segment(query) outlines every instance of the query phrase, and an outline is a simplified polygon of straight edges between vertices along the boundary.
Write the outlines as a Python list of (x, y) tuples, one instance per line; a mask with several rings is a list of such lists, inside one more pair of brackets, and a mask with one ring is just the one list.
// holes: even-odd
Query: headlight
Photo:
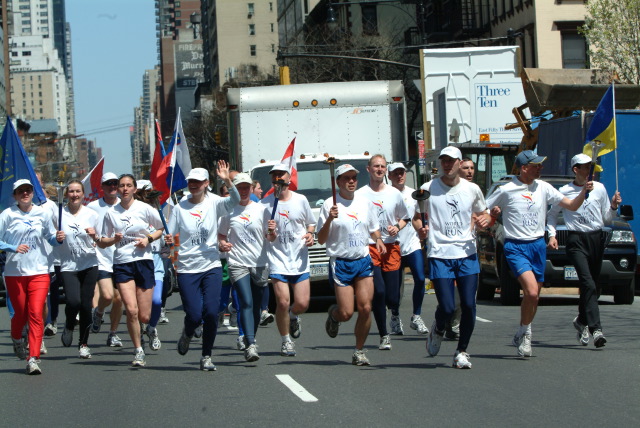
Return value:
[(633, 243), (635, 242), (635, 238), (633, 232), (628, 230), (614, 230), (612, 233), (611, 239), (610, 243)]

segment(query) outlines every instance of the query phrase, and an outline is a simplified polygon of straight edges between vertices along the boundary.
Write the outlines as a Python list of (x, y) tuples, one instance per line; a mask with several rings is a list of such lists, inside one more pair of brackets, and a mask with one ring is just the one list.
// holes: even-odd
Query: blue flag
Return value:
[(15, 203), (13, 196), (13, 183), (19, 179), (26, 179), (30, 180), (34, 187), (34, 193), (33, 202), (38, 205), (43, 204), (46, 200), (46, 196), (35, 174), (35, 172), (29, 160), (16, 131), (9, 117), (7, 117), (6, 124), (0, 140), (0, 163), (1, 167), (0, 174), (0, 211), (5, 209)]

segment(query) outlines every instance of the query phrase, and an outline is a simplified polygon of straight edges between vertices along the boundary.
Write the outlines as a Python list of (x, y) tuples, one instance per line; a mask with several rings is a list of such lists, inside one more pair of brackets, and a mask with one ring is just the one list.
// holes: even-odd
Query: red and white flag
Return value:
[[(288, 169), (290, 176), (289, 190), (293, 191), (297, 190), (298, 175), (296, 165), (295, 144), (296, 138), (295, 136), (287, 148), (281, 161), (281, 164), (286, 165)], [(274, 192), (274, 187), (270, 188), (263, 197), (265, 197)]]
[(104, 156), (82, 181), (85, 196), (84, 197), (83, 204), (86, 205), (90, 202), (97, 199), (103, 197), (103, 193), (101, 183), (103, 173), (104, 165)]

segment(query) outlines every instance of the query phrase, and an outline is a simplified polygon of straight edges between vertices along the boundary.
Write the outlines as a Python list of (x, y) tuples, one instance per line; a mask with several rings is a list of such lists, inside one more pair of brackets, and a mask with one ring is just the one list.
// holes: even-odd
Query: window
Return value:
[(377, 9), (376, 5), (362, 5), (362, 19), (363, 35), (378, 35), (377, 18)]
[(257, 55), (256, 50), (256, 45), (250, 45), (250, 54), (251, 56), (255, 56)]
[(269, 11), (273, 11), (273, 2), (269, 2)]
[(181, 11), (177, 10), (179, 11), (175, 11), (175, 17), (181, 17)]
[(251, 36), (255, 36), (255, 24), (249, 24), (249, 35)]
[(12, 58), (13, 57), (17, 57), (18, 56), (18, 52), (14, 51), (11, 53)]
[(248, 3), (248, 13), (249, 17), (253, 16), (255, 13), (254, 3)]
[(22, 56), (31, 56), (31, 51), (23, 51), (22, 54)]
[(585, 37), (579, 34), (563, 33), (562, 36), (562, 66), (566, 69), (582, 69), (587, 68), (586, 46)]
[(275, 44), (271, 44), (271, 49), (272, 53), (275, 53)]
[(275, 32), (274, 31), (274, 23), (271, 23), (270, 26), (271, 33)]

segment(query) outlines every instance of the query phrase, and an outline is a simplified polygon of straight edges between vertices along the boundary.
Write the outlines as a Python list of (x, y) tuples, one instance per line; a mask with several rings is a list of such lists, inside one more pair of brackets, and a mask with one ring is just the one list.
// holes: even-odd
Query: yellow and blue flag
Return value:
[(598, 140), (605, 145), (600, 150), (598, 155), (601, 156), (616, 150), (616, 129), (614, 95), (614, 85), (612, 84), (608, 89), (598, 105), (587, 133), (583, 152), (589, 156), (593, 157), (593, 152), (592, 147), (589, 143), (594, 140)]

